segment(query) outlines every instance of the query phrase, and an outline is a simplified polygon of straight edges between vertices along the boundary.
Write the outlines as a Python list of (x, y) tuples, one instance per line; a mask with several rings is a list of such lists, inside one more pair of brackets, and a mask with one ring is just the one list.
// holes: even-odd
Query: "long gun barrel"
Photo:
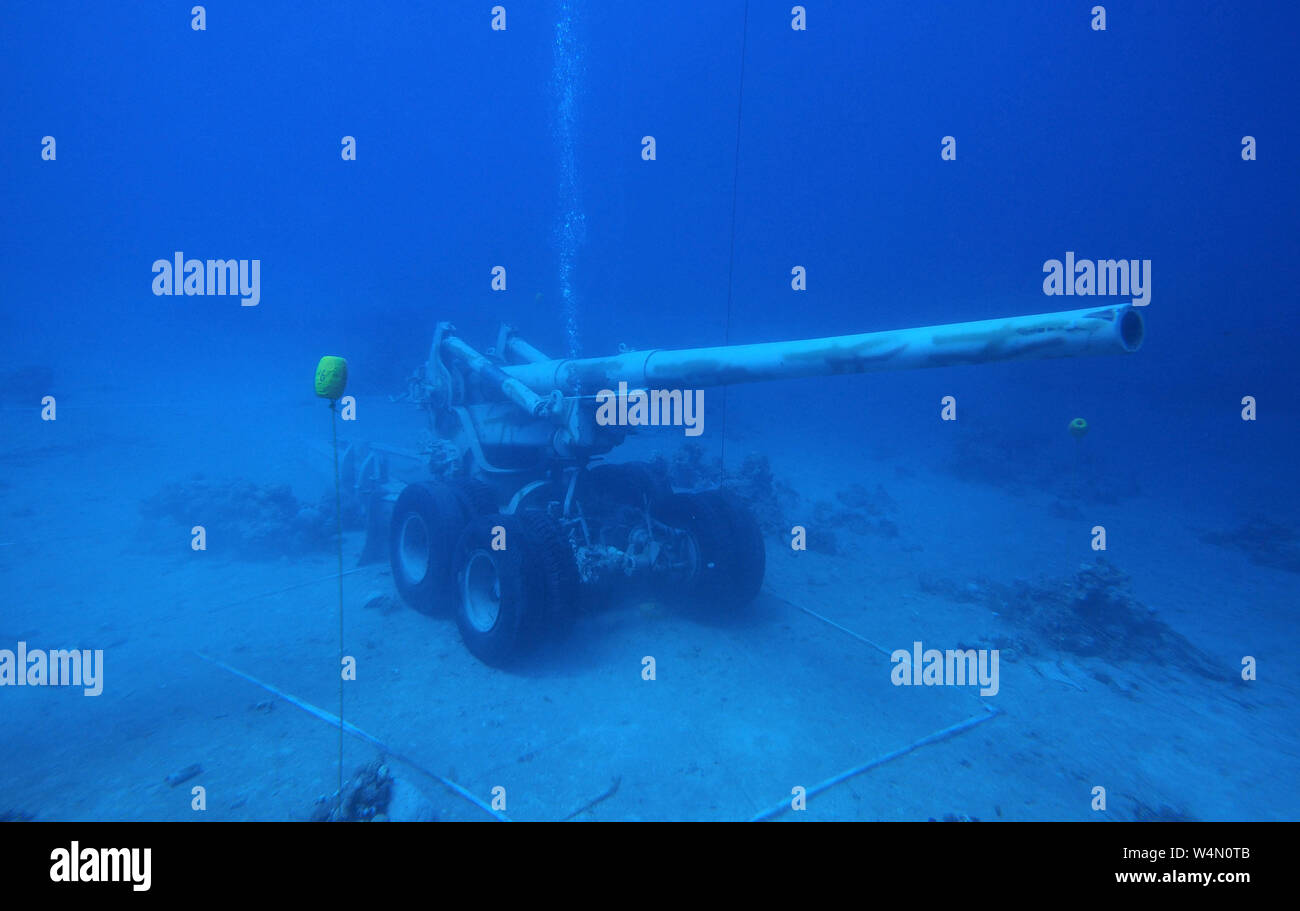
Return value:
[(1078, 310), (812, 339), (677, 350), (651, 349), (605, 357), (559, 360), (538, 360), (501, 367), (502, 371), (537, 393), (593, 391), (626, 382), (632, 388), (704, 387), (798, 377), (926, 368), (1013, 360), (1130, 353), (1140, 348), (1144, 335), (1144, 319), (1131, 303)]

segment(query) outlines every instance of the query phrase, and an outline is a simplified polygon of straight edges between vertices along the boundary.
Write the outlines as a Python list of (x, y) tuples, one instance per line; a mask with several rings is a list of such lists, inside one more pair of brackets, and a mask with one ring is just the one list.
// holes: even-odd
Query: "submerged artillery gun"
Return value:
[[(636, 584), (717, 610), (745, 605), (759, 593), (765, 570), (765, 544), (752, 509), (729, 489), (677, 492), (645, 463), (607, 463), (597, 460), (624, 440), (628, 428), (598, 419), (599, 404), (615, 389), (678, 390), (796, 377), (1133, 352), (1144, 339), (1144, 319), (1129, 303), (1081, 310), (815, 339), (680, 350), (627, 351), (608, 357), (551, 360), (503, 325), (495, 347), (482, 354), (460, 338), (449, 323), (439, 324), (427, 360), (412, 377), (406, 399), (426, 412), (433, 441), (420, 454), (376, 447), (352, 452), (356, 492), (368, 502), (368, 539), (363, 561), (380, 558), (385, 540), (396, 588), (407, 604), (428, 613), (450, 604), (467, 648), (486, 663), (505, 664), (544, 637), (566, 630), (580, 606)], [(404, 484), (389, 474), (392, 454), (417, 459), (423, 479)]]

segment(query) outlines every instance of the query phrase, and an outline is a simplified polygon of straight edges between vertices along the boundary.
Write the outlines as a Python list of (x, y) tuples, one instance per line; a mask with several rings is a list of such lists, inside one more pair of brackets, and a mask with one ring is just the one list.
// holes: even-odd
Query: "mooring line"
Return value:
[[(772, 597), (811, 616), (820, 621), (872, 647), (893, 661), (893, 652), (886, 649), (875, 642), (840, 624), (801, 605), (795, 603), (774, 592), (769, 586), (763, 589)], [(988, 704), (979, 699), (981, 705), (988, 709)]]
[[(806, 797), (810, 797), (848, 779), (907, 754), (921, 747), (935, 743), (965, 731), (997, 715), (1002, 714), (1002, 710), (981, 701), (981, 705), (986, 713), (940, 730), (905, 747), (849, 770), (823, 782), (806, 792)], [(805, 607), (789, 600), (767, 588), (768, 594), (788, 605), (870, 646), (891, 659), (893, 653), (859, 633)], [(790, 801), (784, 801), (749, 820), (760, 821), (772, 818), (790, 808)]]
[(564, 817), (561, 822), (571, 821), (582, 814), (593, 808), (600, 803), (610, 798), (616, 794), (621, 783), (621, 776), (618, 776), (613, 779), (611, 786), (604, 792), (600, 795), (584, 804), (583, 806)]
[(458, 784), (433, 772), (406, 756), (393, 750), (382, 741), (349, 722), (239, 670), (217, 659), (196, 651), (198, 657), (225, 670), (230, 673), (253, 684), (303, 710), (309, 714), (376, 747), (388, 757), (394, 759), (437, 782), (451, 792), (470, 802), (499, 821), (508, 822), (512, 820)]
[(238, 600), (219, 605), (209, 610), (209, 612), (220, 610), (239, 605), (266, 597), (285, 593), (300, 588), (325, 582), (333, 581), (341, 577), (364, 571), (370, 567), (359, 567), (340, 573), (334, 573), (325, 577), (320, 577), (294, 584), (278, 589), (259, 593), (247, 596)]
[[(973, 717), (935, 732), (906, 746), (843, 772), (808, 789), (805, 794), (805, 798), (811, 798), (842, 782), (908, 754), (922, 747), (936, 743), (954, 736), (985, 722), (1002, 713), (999, 709), (985, 704), (985, 714)], [(784, 800), (751, 818), (749, 822), (757, 822), (771, 819), (792, 808), (790, 800)]]
[[(739, 158), (741, 145), (743, 118), (743, 97), (747, 40), (749, 2), (746, 0), (742, 23), (742, 39), (740, 53), (740, 69), (738, 87), (737, 126), (733, 170), (732, 204), (731, 209), (726, 308), (726, 315), (724, 327), (724, 345), (730, 345), (730, 333), (732, 318), (732, 306), (739, 171)], [(726, 467), (726, 451), (727, 385), (722, 385), (721, 408), (720, 462), (720, 482), (725, 479)]]
[[(340, 664), (345, 663), (344, 590), (343, 580), (344, 574), (344, 535), (341, 500), (341, 490), (337, 430), (337, 399), (331, 399), (330, 404), (333, 450), (333, 461), (336, 496), (336, 516), (338, 535), (337, 557), (338, 575), (339, 637), (339, 654)], [(341, 796), (343, 790), (344, 738), (344, 730), (340, 725), (339, 736), (339, 783), (338, 790)], [(340, 674), (338, 699), (340, 720), (344, 714), (345, 684), (344, 678)]]
[(792, 602), (768, 588), (766, 592), (786, 604), (803, 612), (828, 625), (833, 627), (858, 640), (872, 647), (887, 657), (891, 657), (893, 653), (873, 641), (838, 623), (803, 606)]

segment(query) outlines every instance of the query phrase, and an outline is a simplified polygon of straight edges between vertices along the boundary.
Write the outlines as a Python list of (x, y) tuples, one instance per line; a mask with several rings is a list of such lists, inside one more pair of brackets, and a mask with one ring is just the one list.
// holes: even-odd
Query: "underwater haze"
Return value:
[[(510, 0), (435, 4), (10, 4), (0, 18), (0, 204), (0, 584), (0, 819), (75, 820), (1291, 820), (1300, 816), (1300, 437), (1295, 77), (1300, 11), (1282, 2), (1041, 3)], [(428, 415), (443, 394), (493, 402), (511, 440), (559, 440), (559, 424), (514, 410), (492, 374), (449, 360), (454, 382), (438, 387), (438, 324), (509, 371), (522, 365), (498, 347), (501, 322), (551, 359), (780, 342), (1082, 310), (1144, 326), (1141, 339), (1078, 342), (1079, 333), (975, 329), (907, 336), (919, 360), (832, 355), (721, 374), (697, 359), (677, 385), (702, 403), (698, 426), (636, 426), (598, 462), (641, 462), (678, 504), (718, 487), (743, 508), (713, 530), (668, 522), (641, 488), (630, 507), (703, 578), (752, 516), (762, 589), (724, 609), (670, 587), (605, 590), (590, 579), (634, 563), (579, 520), (565, 486), (586, 460), (558, 451), (546, 472), (486, 472), (479, 453)], [(519, 661), (486, 661), (452, 608), (427, 610), (402, 584), (398, 493), (409, 484), (462, 484), (455, 472), (489, 479), (495, 503), (461, 497), (447, 592), (469, 592), (464, 520), (528, 504), (562, 529), (545, 555), (583, 584), (561, 595), (531, 574), (516, 597), (575, 615), (563, 638), (546, 633)], [(346, 398), (315, 393), (323, 356), (347, 359)], [(368, 454), (384, 467), (384, 491), (365, 486)], [(598, 389), (561, 389), (575, 415)]]

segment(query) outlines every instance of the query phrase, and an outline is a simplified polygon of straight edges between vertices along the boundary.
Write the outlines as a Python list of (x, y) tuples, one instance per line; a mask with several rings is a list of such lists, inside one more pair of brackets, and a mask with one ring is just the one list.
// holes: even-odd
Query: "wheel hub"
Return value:
[(418, 514), (413, 513), (407, 516), (402, 526), (398, 548), (399, 566), (407, 583), (413, 586), (421, 583), (429, 572), (430, 552), (430, 536), (428, 526)]
[(500, 616), (501, 586), (500, 579), (495, 562), (487, 552), (480, 550), (471, 555), (462, 578), (462, 589), (461, 594), (466, 617), (475, 630), (485, 633), (494, 628)]

